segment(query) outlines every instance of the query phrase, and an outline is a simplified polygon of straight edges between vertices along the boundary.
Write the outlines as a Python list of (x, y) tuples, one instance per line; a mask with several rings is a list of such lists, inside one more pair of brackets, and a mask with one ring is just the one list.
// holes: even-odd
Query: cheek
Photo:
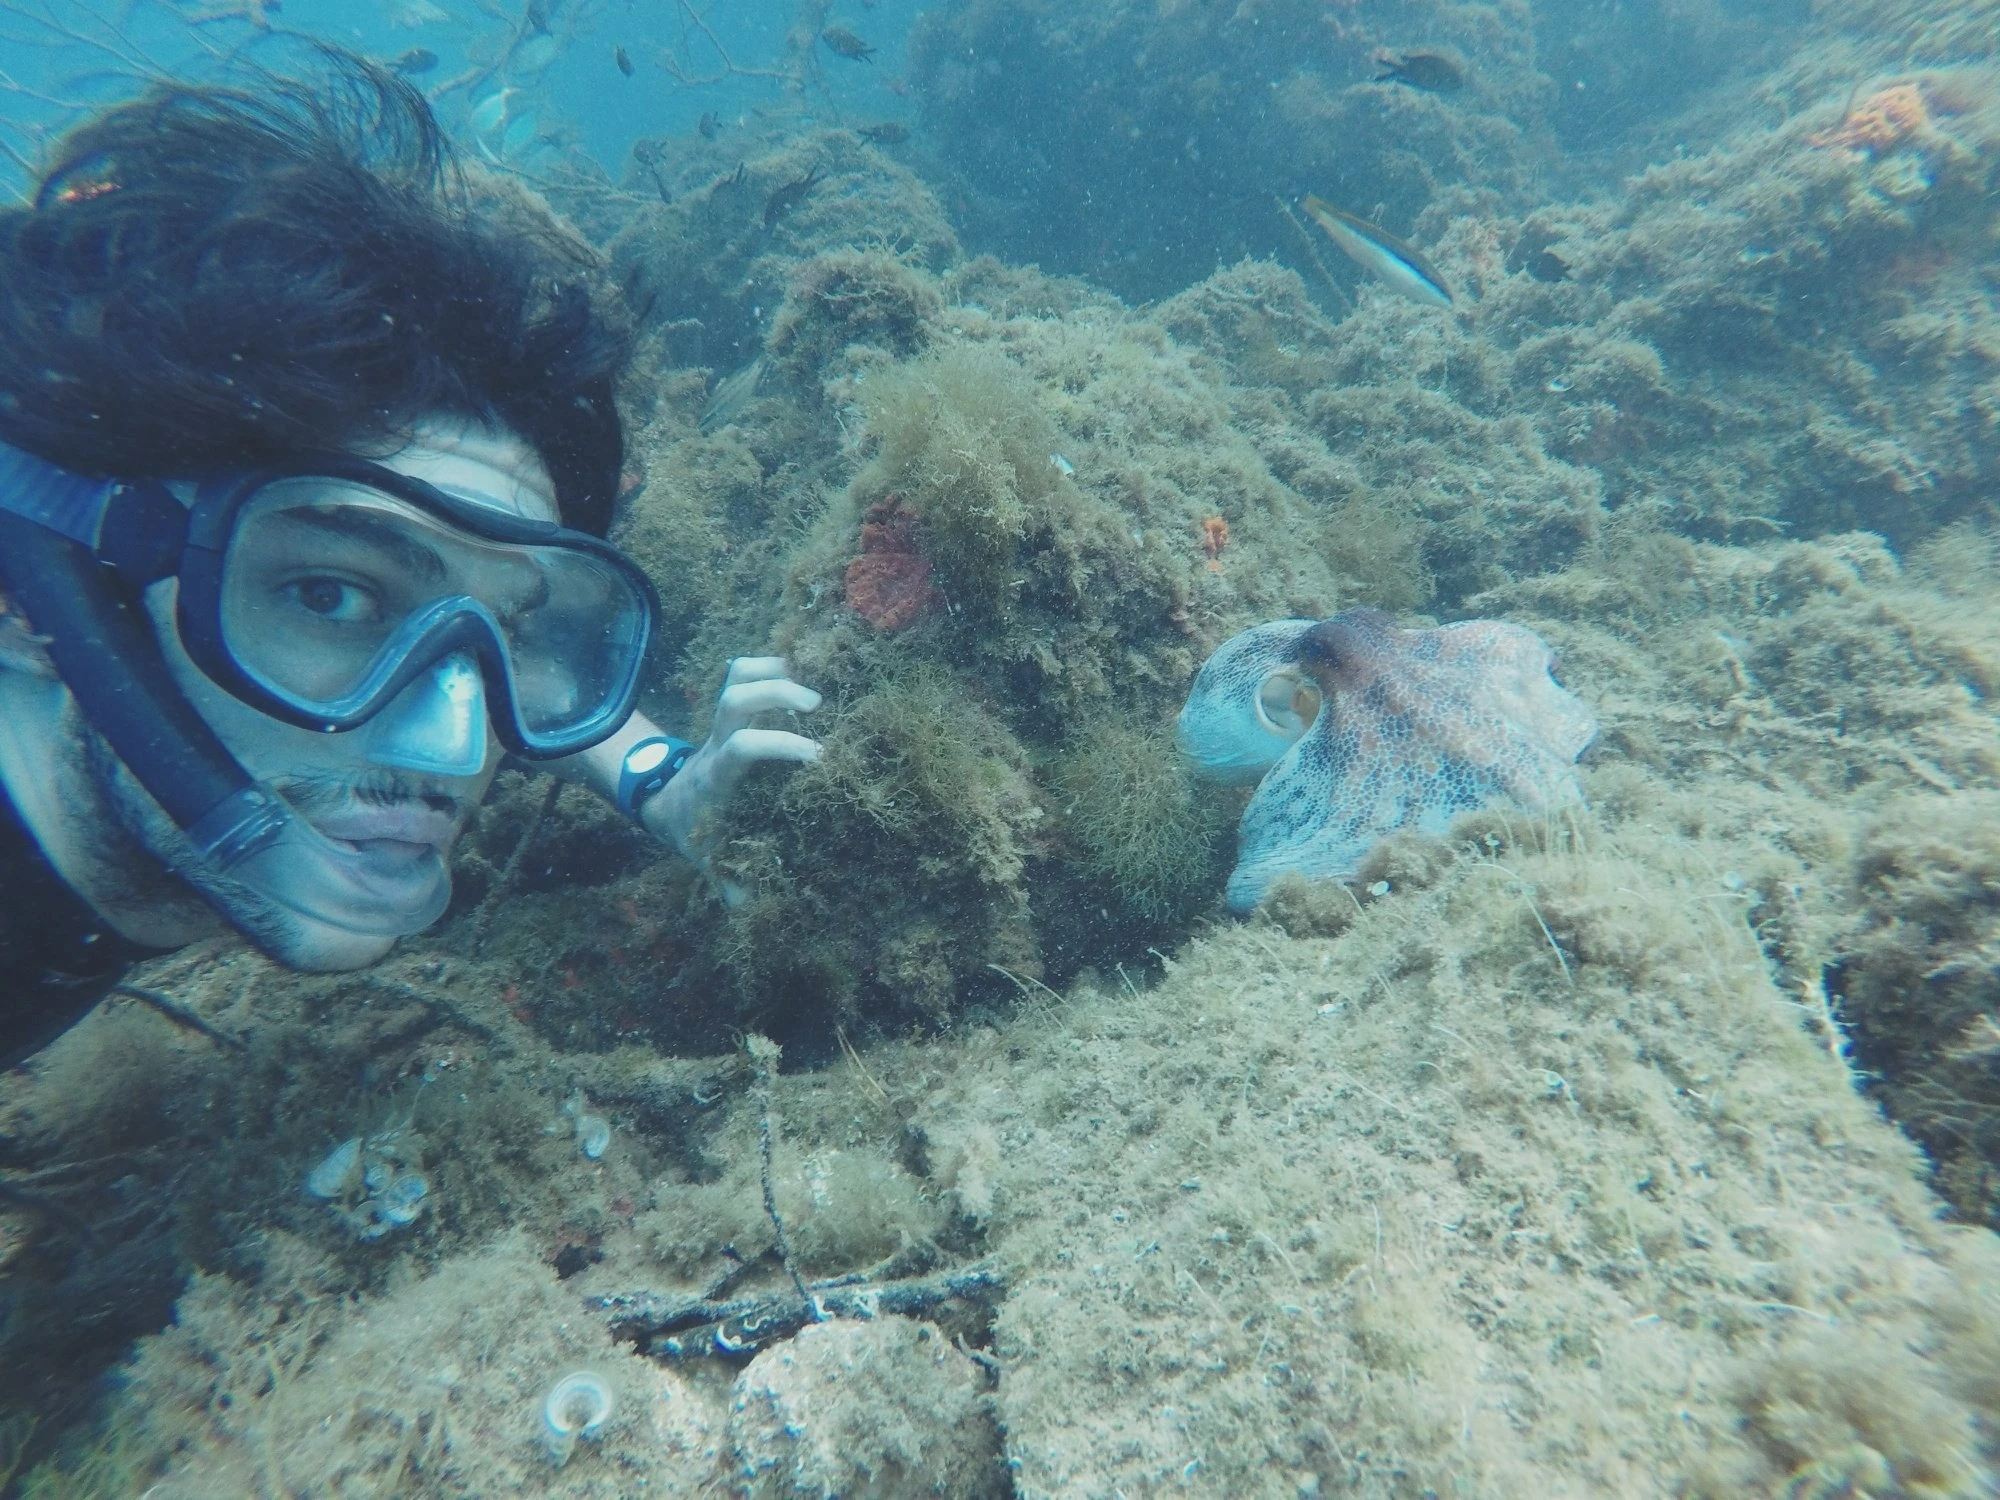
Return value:
[(230, 752), (256, 780), (269, 781), (308, 772), (324, 773), (359, 763), (360, 748), (353, 735), (328, 735), (283, 723), (241, 701), (214, 683), (194, 664), (181, 645), (173, 610), (178, 582), (170, 579), (148, 588), (144, 601), (171, 675), (177, 687)]
[[(279, 782), (309, 778), (356, 778), (370, 774), (368, 725), (343, 734), (326, 734), (282, 722), (245, 703), (213, 682), (194, 664), (181, 645), (174, 614), (177, 580), (167, 580), (148, 589), (144, 602), (175, 684), (238, 762), (258, 781)], [(470, 806), (479, 802), (498, 769), (505, 750), (489, 733), (487, 763), (478, 775), (457, 783), (452, 790)]]

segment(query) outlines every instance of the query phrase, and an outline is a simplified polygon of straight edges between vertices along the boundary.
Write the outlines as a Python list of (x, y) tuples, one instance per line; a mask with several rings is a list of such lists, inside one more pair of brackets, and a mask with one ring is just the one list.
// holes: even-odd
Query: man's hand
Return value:
[(785, 710), (808, 713), (820, 706), (822, 695), (790, 680), (782, 657), (744, 657), (732, 661), (707, 741), (692, 754), (679, 773), (641, 807), (645, 828), (672, 844), (693, 863), (704, 866), (712, 841), (716, 816), (752, 765), (771, 761), (814, 762), (821, 756), (818, 742), (788, 731), (749, 727), (757, 714)]

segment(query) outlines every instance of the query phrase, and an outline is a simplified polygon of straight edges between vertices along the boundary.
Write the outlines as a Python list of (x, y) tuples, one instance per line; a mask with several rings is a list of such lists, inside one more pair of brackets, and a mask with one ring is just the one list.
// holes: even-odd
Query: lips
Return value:
[(354, 851), (387, 860), (417, 860), (446, 853), (458, 832), (456, 819), (417, 802), (383, 806), (351, 806), (311, 818), (316, 829), (331, 841), (350, 846)]

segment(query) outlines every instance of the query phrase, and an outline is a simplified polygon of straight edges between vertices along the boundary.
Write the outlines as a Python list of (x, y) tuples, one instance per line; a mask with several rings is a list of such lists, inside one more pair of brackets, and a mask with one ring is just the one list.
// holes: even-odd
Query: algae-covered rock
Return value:
[(845, 129), (803, 132), (746, 158), (737, 146), (713, 146), (697, 138), (640, 142), (634, 153), (635, 185), (660, 186), (672, 201), (647, 204), (632, 215), (607, 246), (611, 267), (650, 326), (663, 333), (678, 362), (733, 371), (759, 352), (767, 333), (766, 317), (776, 314), (803, 262), (841, 247), (899, 246), (903, 258), (935, 271), (950, 265), (959, 255), (958, 241), (933, 193), (907, 168)]
[(759, 1355), (737, 1379), (732, 1402), (730, 1436), (743, 1494), (758, 1500), (821, 1500), (832, 1496), (898, 1500), (947, 1495), (976, 1500), (1010, 1493), (982, 1372), (935, 1327), (899, 1316), (866, 1321), (813, 1324), (784, 1346)]
[(1185, 914), (1213, 883), (1223, 810), (1218, 799), (1202, 794), (1166, 733), (1140, 731), (1113, 719), (1101, 718), (1081, 725), (1068, 752), (1058, 762), (1052, 775), (1063, 822), (1074, 848), (1075, 877), (1082, 887), (1118, 904), (1130, 915), (1156, 924)]
[(1853, 871), (1863, 922), (1844, 942), (1832, 986), (1853, 1026), (1857, 1060), (1881, 1079), (1880, 1093), (1890, 1112), (1925, 1146), (1934, 1160), (1939, 1188), (1964, 1219), (2000, 1226), (2000, 990), (2000, 794), (1961, 791), (1952, 796), (1909, 796), (1887, 807), (1869, 829)]
[(1084, 987), (1058, 1015), (967, 1040), (962, 1066), (925, 1083), (917, 1117), (947, 1143), (982, 1130), (1006, 1145), (991, 1167), (986, 1243), (1016, 1271), (997, 1325), (1001, 1415), (1020, 1493), (1050, 1495), (1179, 1488), (1216, 1495), (1560, 1492), (1737, 1495), (1816, 1485), (1972, 1496), (1993, 1481), (1994, 1248), (1986, 1235), (1938, 1224), (1906, 1143), (1859, 1097), (1836, 1055), (1796, 1022), (1741, 916), (1708, 900), (1714, 847), (1625, 824), (1577, 844), (1538, 838), (1448, 860), (1429, 886), (1372, 900), (1331, 940), (1242, 927), (1191, 944), (1155, 991)]
[[(970, 0), (937, 9), (909, 61), (927, 121), (899, 159), (842, 128), (817, 92), (635, 149), (624, 185), (547, 183), (601, 237), (640, 334), (617, 539), (660, 583), (664, 624), (645, 709), (697, 739), (730, 656), (778, 651), (825, 697), (818, 764), (750, 778), (697, 872), (583, 793), (509, 771), (466, 837), (452, 916), (372, 972), (301, 977), (219, 942), (138, 971), (213, 1031), (116, 999), (1, 1089), (0, 1470), (30, 1493), (752, 1493), (1986, 1495), (2000, 1485), (2000, 1271), (1986, 1230), (1995, 1213), (1994, 797), (2000, 796), (1993, 165), (2000, 155), (1985, 19), (1857, 0), (1792, 26), (1772, 9), (1151, 4), (1039, 10)], [(1193, 788), (1166, 737), (1198, 666), (1241, 628), (1364, 604), (1415, 627), (1485, 617), (1535, 630), (1602, 729), (1577, 771), (1589, 810), (1528, 818), (1504, 807), (1374, 847), (1344, 883), (1282, 879), (1244, 923), (1219, 910), (1237, 794)], [(749, 1365), (655, 1363), (604, 1331), (621, 1299), (793, 1298), (803, 1278), (923, 1278), (978, 1262), (1004, 1285), (903, 1319), (813, 1323)], [(411, 1097), (428, 1193), (406, 1230), (360, 1243), (300, 1187), (329, 1146)], [(1411, 235), (1455, 287), (1452, 309), (1415, 308), (1365, 280), (1276, 202), (1312, 189)], [(615, 1417), (556, 1474), (537, 1429), (550, 1383), (577, 1367), (611, 1379)], [(1466, 76), (1443, 93), (1370, 77), (1374, 46), (1449, 52)], [(733, 1039), (748, 1026), (786, 1037), (789, 1072), (753, 1077)], [(601, 1156), (584, 1157), (561, 1102), (580, 1095), (611, 1127)], [(965, 253), (960, 236), (1161, 301)], [(100, 1371), (149, 1328), (120, 1381)]]
[[(657, 574), (683, 645), (664, 677), (667, 718), (710, 697), (716, 664), (733, 654), (776, 649), (829, 700), (814, 728), (829, 750), (821, 764), (742, 797), (714, 854), (714, 868), (744, 899), (703, 930), (702, 952), (685, 979), (780, 1028), (912, 1019), (938, 1025), (970, 1002), (1011, 997), (1015, 978), (1140, 959), (1166, 922), (1198, 909), (1216, 888), (1215, 809), (1190, 797), (1177, 765), (1157, 748), (1194, 672), (1213, 644), (1255, 618), (1334, 608), (1346, 596), (1409, 603), (1428, 594), (1427, 554), (1471, 520), (1372, 497), (1364, 480), (1321, 483), (1340, 467), (1322, 441), (1149, 319), (1068, 284), (979, 262), (941, 277), (906, 259), (828, 247), (806, 255), (766, 347), (789, 370), (720, 428), (697, 431), (692, 405), (670, 394), (640, 441), (647, 480), (621, 521), (621, 541)], [(1481, 579), (1545, 565), (1543, 544), (1516, 557), (1489, 545)]]
[[(320, 1493), (614, 1496), (636, 1492), (692, 1495), (715, 1478), (722, 1416), (681, 1379), (611, 1345), (607, 1337), (574, 1318), (574, 1299), (527, 1244), (509, 1237), (482, 1252), (448, 1260), (378, 1302), (366, 1318), (339, 1317), (338, 1278), (293, 1242), (269, 1245), (261, 1279), (245, 1284), (218, 1275), (201, 1278), (182, 1299), (175, 1327), (147, 1343), (127, 1374), (121, 1420), (138, 1428), (120, 1439), (163, 1464), (142, 1484), (164, 1500), (283, 1489)], [(584, 1361), (601, 1371), (614, 1395), (611, 1417), (559, 1468), (551, 1463), (543, 1437), (542, 1404), (549, 1385)]]

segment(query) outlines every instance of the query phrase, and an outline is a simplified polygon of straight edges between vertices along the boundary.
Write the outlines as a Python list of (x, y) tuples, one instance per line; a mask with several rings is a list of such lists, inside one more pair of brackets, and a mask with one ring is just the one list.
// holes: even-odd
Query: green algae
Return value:
[(882, 372), (863, 391), (860, 406), (877, 451), (871, 467), (855, 480), (860, 492), (898, 493), (919, 518), (923, 550), (936, 564), (948, 600), (982, 618), (1010, 613), (1019, 585), (1017, 555), (1032, 526), (1044, 525), (1062, 477), (1051, 457), (1059, 441), (1024, 374), (1001, 354), (975, 346), (959, 345)]
[(1052, 781), (1061, 805), (1061, 820), (1077, 850), (1073, 873), (1081, 892), (1115, 899), (1127, 912), (1151, 924), (1179, 919), (1212, 890), (1222, 819), (1220, 805), (1200, 792), (1164, 728), (1149, 731), (1102, 718), (1081, 725), (1073, 746), (1054, 767)]

